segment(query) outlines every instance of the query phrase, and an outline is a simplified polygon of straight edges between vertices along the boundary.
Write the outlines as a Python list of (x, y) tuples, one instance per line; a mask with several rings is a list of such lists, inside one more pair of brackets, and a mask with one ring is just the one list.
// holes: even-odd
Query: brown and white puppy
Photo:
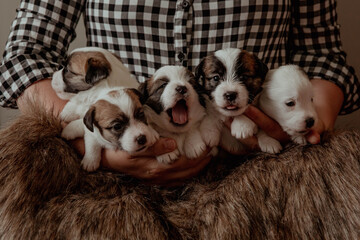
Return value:
[[(204, 134), (201, 134), (200, 127), (202, 120), (206, 117), (205, 100), (197, 91), (196, 82), (193, 73), (184, 67), (180, 66), (164, 66), (156, 71), (152, 78), (143, 83), (140, 88), (145, 98), (146, 111), (149, 121), (156, 131), (162, 136), (172, 138), (176, 140), (178, 148), (174, 151), (157, 157), (158, 161), (165, 163), (170, 163), (179, 157), (179, 155), (185, 155), (189, 158), (194, 158), (202, 154), (207, 147), (204, 138)], [(214, 134), (219, 140), (219, 132)]]
[(231, 126), (231, 135), (225, 127), (222, 134), (226, 146), (222, 146), (233, 152), (243, 149), (232, 136), (238, 139), (250, 137), (257, 132), (257, 125), (243, 114), (246, 109), (260, 91), (268, 69), (266, 65), (258, 58), (253, 54), (246, 51), (235, 48), (229, 48), (216, 51), (215, 53), (204, 58), (200, 63), (195, 70), (195, 76), (200, 85), (204, 88), (206, 92), (223, 121), (227, 118), (232, 117), (233, 119)]
[(52, 86), (59, 97), (66, 100), (70, 99), (69, 104), (68, 102), (60, 116), (64, 121), (71, 121), (82, 117), (84, 113), (84, 104), (86, 105), (85, 110), (92, 102), (89, 96), (93, 97), (96, 91), (103, 88), (121, 86), (131, 88), (138, 88), (138, 82), (134, 79), (118, 57), (112, 53), (102, 48), (96, 47), (85, 47), (83, 48), (78, 48), (72, 51), (67, 59), (66, 63), (62, 69), (54, 73), (52, 80)]
[(99, 96), (95, 99), (93, 104), (89, 107), (83, 119), (73, 121), (65, 127), (61, 136), (67, 139), (72, 139), (83, 136), (79, 128), (85, 129), (84, 139), (85, 143), (85, 154), (81, 163), (84, 169), (88, 171), (95, 171), (99, 166), (101, 158), (101, 148), (116, 149), (126, 151), (133, 155), (142, 152), (155, 143), (159, 137), (158, 133), (148, 125), (146, 117), (144, 113), (143, 106), (140, 100), (140, 93), (135, 89), (119, 87), (112, 88), (104, 88), (99, 92)]
[[(306, 144), (306, 140), (305, 136), (315, 124), (317, 120), (317, 114), (313, 102), (313, 97), (314, 95), (312, 85), (307, 75), (299, 66), (293, 65), (285, 65), (269, 71), (263, 85), (263, 89), (258, 98), (258, 105), (260, 109), (279, 123), (283, 130), (288, 133), (292, 140), (297, 143), (302, 145)], [(282, 146), (277, 140), (270, 137), (260, 130), (257, 135), (260, 149), (265, 152), (276, 153), (281, 152)]]
[(122, 63), (119, 57), (105, 49), (97, 47), (84, 47), (82, 48), (77, 48), (70, 53), (63, 68), (54, 73), (52, 80), (52, 86), (60, 98), (65, 99), (69, 99), (82, 91), (88, 90), (103, 80), (102, 82), (109, 86), (122, 86), (132, 88), (138, 88), (138, 83), (131, 75), (126, 67)]

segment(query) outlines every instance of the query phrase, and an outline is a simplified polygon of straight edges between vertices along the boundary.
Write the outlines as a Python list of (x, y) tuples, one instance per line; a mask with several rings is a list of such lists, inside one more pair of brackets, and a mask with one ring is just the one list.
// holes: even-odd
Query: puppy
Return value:
[[(200, 127), (202, 121), (206, 116), (206, 103), (204, 98), (196, 91), (198, 90), (193, 73), (184, 67), (180, 66), (164, 66), (156, 71), (152, 78), (143, 83), (140, 87), (141, 91), (145, 97), (146, 112), (150, 123), (161, 136), (168, 137), (175, 139), (178, 147), (175, 151), (163, 155), (157, 156), (158, 161), (165, 163), (169, 163), (178, 158), (180, 154), (185, 155), (189, 158), (194, 158), (202, 154), (206, 149), (206, 142), (203, 138), (215, 138), (219, 139), (220, 132), (215, 131), (211, 137), (201, 132)], [(201, 128), (206, 130), (206, 127)], [(218, 143), (218, 140), (213, 141)]]
[[(313, 104), (313, 91), (311, 82), (304, 71), (299, 67), (295, 65), (285, 65), (275, 70), (271, 70), (267, 75), (261, 94), (259, 95), (258, 104), (259, 108), (279, 123), (283, 130), (288, 133), (294, 142), (300, 144), (306, 144), (306, 140), (305, 136), (315, 124), (317, 120), (317, 114)], [(263, 152), (277, 153), (281, 151), (282, 147), (278, 141), (270, 137), (260, 130), (258, 134), (259, 146)]]
[(260, 91), (268, 69), (266, 65), (258, 58), (253, 54), (246, 51), (235, 48), (228, 48), (217, 51), (213, 54), (203, 58), (195, 70), (195, 76), (197, 81), (205, 90), (222, 121), (225, 121), (226, 118), (233, 117), (230, 134), (227, 128), (223, 128), (221, 144), (224, 148), (231, 152), (243, 152), (242, 145), (234, 138), (246, 138), (252, 136), (257, 132), (257, 125), (243, 114), (246, 109)]
[(94, 47), (85, 47), (73, 50), (69, 55), (63, 68), (55, 72), (52, 79), (52, 86), (59, 97), (66, 100), (70, 100), (66, 105), (60, 116), (64, 120), (69, 122), (76, 119), (83, 117), (84, 112), (92, 103), (90, 96), (94, 97), (96, 90), (108, 87), (122, 86), (130, 88), (138, 88), (138, 82), (132, 77), (130, 73), (117, 56), (102, 48)]
[(82, 136), (78, 129), (83, 127), (85, 131), (84, 139), (85, 143), (85, 154), (81, 163), (84, 169), (88, 171), (95, 171), (99, 166), (101, 158), (101, 149), (103, 148), (124, 150), (133, 155), (144, 151), (156, 142), (159, 137), (158, 133), (148, 125), (140, 98), (140, 93), (135, 89), (119, 87), (113, 87), (111, 88), (105, 88), (99, 91), (99, 95), (94, 101), (87, 111), (83, 119), (74, 121), (65, 127), (62, 133), (62, 137), (69, 139), (73, 139)]

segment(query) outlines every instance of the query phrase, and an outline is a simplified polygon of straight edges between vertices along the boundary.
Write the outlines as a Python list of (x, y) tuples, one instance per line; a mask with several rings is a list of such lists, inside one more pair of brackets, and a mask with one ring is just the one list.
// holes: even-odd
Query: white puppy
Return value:
[(84, 169), (88, 171), (95, 171), (99, 166), (101, 158), (101, 148), (124, 150), (133, 155), (144, 151), (156, 142), (159, 137), (158, 133), (152, 128), (148, 124), (143, 110), (143, 106), (140, 100), (140, 93), (135, 89), (116, 87), (112, 88), (103, 88), (98, 93), (98, 97), (94, 99), (93, 103), (88, 109), (83, 119), (75, 120), (65, 127), (61, 136), (67, 139), (72, 139), (82, 136), (78, 129), (82, 127), (85, 129), (84, 142), (85, 140), (85, 154), (81, 163)]
[(242, 152), (244, 148), (237, 139), (242, 138), (246, 138), (252, 136), (257, 132), (257, 128), (256, 124), (243, 114), (246, 109), (260, 91), (268, 69), (266, 65), (253, 54), (246, 51), (234, 48), (229, 48), (216, 51), (213, 55), (210, 55), (201, 60), (195, 71), (195, 75), (198, 82), (205, 90), (222, 121), (226, 121), (226, 118), (233, 117), (231, 128), (231, 134), (227, 128), (222, 128), (221, 146), (226, 150), (233, 153)]
[[(313, 103), (313, 91), (311, 82), (304, 71), (299, 67), (295, 65), (285, 65), (269, 72), (263, 85), (263, 90), (260, 95), (258, 101), (259, 108), (263, 110), (268, 115), (278, 122), (284, 131), (288, 133), (293, 141), (299, 144), (306, 144), (305, 134), (308, 133), (317, 121), (317, 115)], [(259, 146), (263, 152), (277, 153), (281, 151), (282, 147), (278, 141), (266, 135), (263, 131), (259, 131), (257, 135), (259, 142)]]
[(52, 79), (52, 86), (59, 97), (66, 100), (70, 100), (66, 105), (60, 116), (62, 120), (69, 122), (76, 119), (82, 118), (88, 108), (93, 102), (93, 97), (99, 95), (95, 92), (104, 88), (109, 87), (122, 86), (132, 88), (137, 88), (139, 84), (131, 75), (130, 73), (117, 56), (110, 52), (102, 48), (94, 47), (85, 47), (73, 50), (67, 59), (66, 63), (62, 69), (54, 73)]
[[(202, 154), (207, 148), (205, 139), (215, 139), (213, 145), (217, 144), (220, 132), (214, 131), (207, 133), (201, 133), (200, 126), (206, 115), (205, 104), (205, 99), (196, 92), (196, 83), (193, 74), (184, 67), (178, 66), (166, 66), (157, 70), (151, 79), (142, 84), (140, 88), (146, 99), (146, 110), (149, 121), (154, 128), (161, 136), (168, 137), (175, 139), (177, 143), (177, 149), (170, 153), (158, 156), (156, 157), (160, 162), (169, 163), (175, 160), (181, 155), (185, 155), (189, 158), (195, 158)], [(211, 126), (203, 126), (202, 129), (211, 129)], [(206, 124), (211, 124), (211, 119)]]

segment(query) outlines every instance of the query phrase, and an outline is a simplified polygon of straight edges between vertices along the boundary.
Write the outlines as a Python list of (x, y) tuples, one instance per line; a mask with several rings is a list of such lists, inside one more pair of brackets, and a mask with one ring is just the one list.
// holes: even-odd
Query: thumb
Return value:
[(307, 141), (312, 144), (316, 144), (320, 143), (320, 139), (321, 139), (319, 132), (315, 131), (316, 130), (311, 130), (306, 136)]
[(163, 154), (174, 151), (176, 149), (177, 145), (175, 140), (170, 138), (160, 138), (156, 143), (147, 150), (148, 153), (154, 156), (162, 155)]

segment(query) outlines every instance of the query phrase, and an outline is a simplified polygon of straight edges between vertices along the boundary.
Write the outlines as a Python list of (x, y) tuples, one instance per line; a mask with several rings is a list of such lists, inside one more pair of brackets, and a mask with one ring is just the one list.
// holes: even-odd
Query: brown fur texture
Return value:
[(0, 239), (335, 239), (360, 239), (360, 134), (354, 131), (346, 131), (325, 136), (321, 145), (309, 146), (291, 146), (279, 155), (261, 153), (243, 157), (224, 157), (214, 160), (199, 176), (188, 181), (183, 186), (169, 189), (153, 186), (147, 186), (130, 177), (101, 169), (93, 173), (88, 173), (80, 168), (80, 159), (68, 144), (60, 138), (61, 126), (57, 120), (34, 108), (33, 114), (21, 117), (10, 126), (0, 132)]

